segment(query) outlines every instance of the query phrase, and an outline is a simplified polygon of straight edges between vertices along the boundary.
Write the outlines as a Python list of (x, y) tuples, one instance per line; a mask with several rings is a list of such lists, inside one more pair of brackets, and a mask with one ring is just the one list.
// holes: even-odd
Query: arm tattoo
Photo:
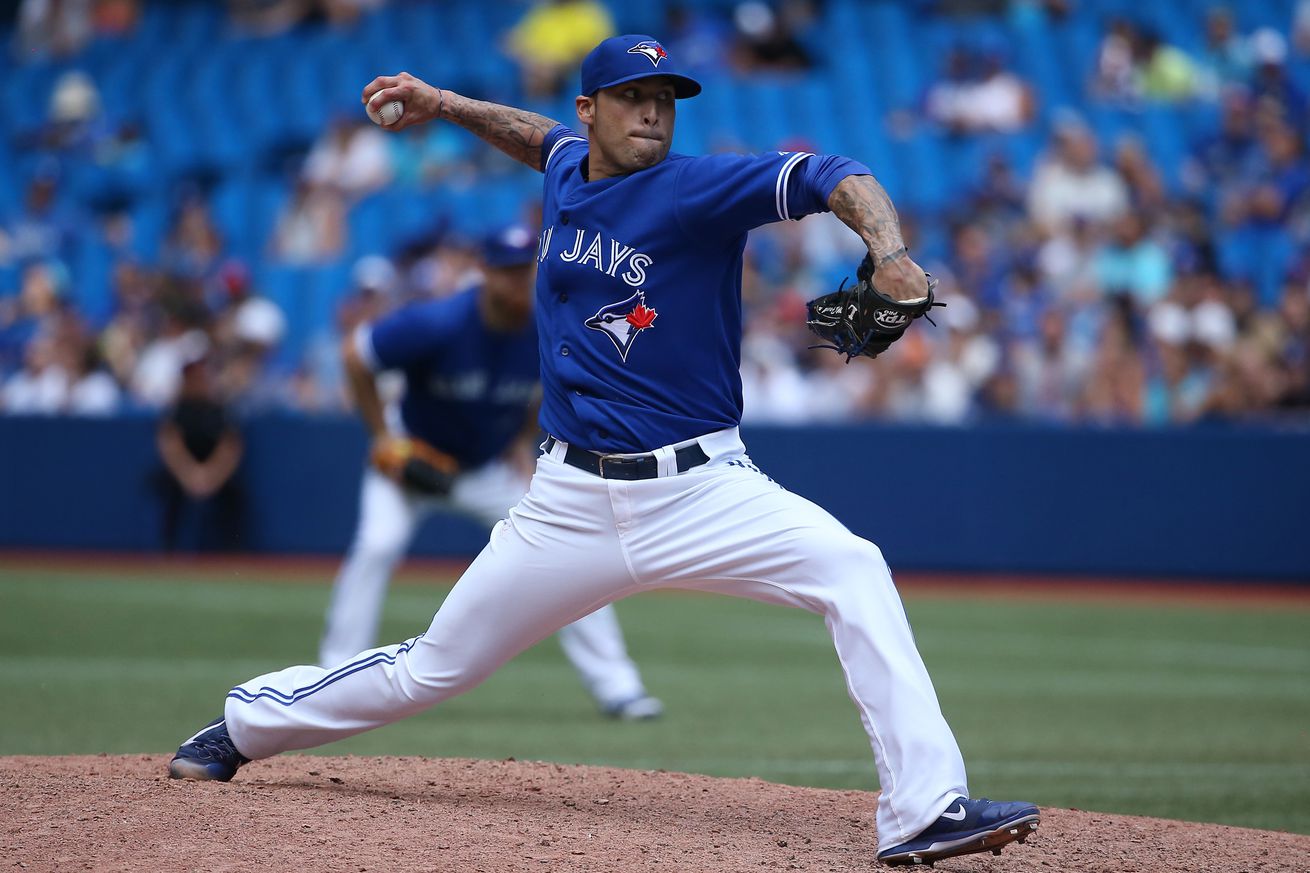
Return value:
[(828, 204), (832, 212), (859, 235), (866, 243), (875, 262), (880, 265), (905, 257), (907, 252), (902, 236), (897, 212), (886, 192), (874, 177), (867, 175), (853, 175), (843, 179), (830, 194)]
[(462, 127), (513, 158), (539, 171), (543, 169), (541, 147), (546, 135), (557, 125), (556, 121), (534, 113), (498, 104), (470, 99), (442, 90), (439, 117), (447, 119)]

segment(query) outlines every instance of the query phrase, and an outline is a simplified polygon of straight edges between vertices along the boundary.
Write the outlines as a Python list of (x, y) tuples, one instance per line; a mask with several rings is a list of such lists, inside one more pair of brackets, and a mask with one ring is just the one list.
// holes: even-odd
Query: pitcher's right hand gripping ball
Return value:
[[(442, 90), (430, 85), (406, 72), (402, 72), (394, 76), (381, 76), (376, 78), (365, 87), (361, 95), (361, 101), (372, 119), (375, 112), (379, 114), (375, 121), (388, 131), (400, 131), (412, 126), (442, 118), (445, 96)], [(398, 105), (394, 108), (390, 108), (393, 103)]]
[(421, 440), (404, 438), (386, 437), (375, 442), (371, 455), (372, 464), (382, 473), (405, 487), (421, 494), (433, 496), (444, 496), (450, 493), (459, 470), (458, 462), (452, 457)]
[(925, 296), (907, 301), (898, 301), (879, 292), (873, 285), (875, 266), (870, 256), (866, 255), (857, 269), (857, 283), (847, 290), (845, 280), (837, 291), (821, 296), (807, 303), (807, 327), (827, 343), (810, 348), (830, 348), (846, 356), (847, 364), (855, 356), (876, 357), (902, 336), (913, 320), (926, 315), (932, 307), (946, 305), (933, 300), (938, 281), (926, 272)]

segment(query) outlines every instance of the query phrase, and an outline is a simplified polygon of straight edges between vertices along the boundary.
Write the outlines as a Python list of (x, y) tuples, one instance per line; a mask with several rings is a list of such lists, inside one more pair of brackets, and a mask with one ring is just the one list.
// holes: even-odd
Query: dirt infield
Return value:
[[(1116, 603), (1310, 610), (1310, 585), (1293, 581), (1143, 578), (1057, 575), (904, 571), (896, 573), (896, 585), (903, 595), (912, 598), (980, 597), (1067, 602)], [(339, 568), (339, 557), (301, 555), (209, 554), (170, 557), (151, 553), (0, 549), (0, 575), (28, 570), (75, 574), (128, 573), (139, 579), (154, 579), (171, 584), (183, 579), (324, 584), (333, 579)], [(469, 559), (408, 558), (395, 575), (395, 584), (449, 585), (468, 567)], [(678, 590), (677, 596), (719, 596)]]
[[(528, 762), (443, 759), (287, 756), (250, 765), (230, 784), (168, 781), (163, 756), (0, 757), (0, 856), (5, 870), (237, 871), (256, 870), (410, 871), (419, 870), (501, 873), (512, 871), (839, 871), (883, 869), (874, 861), (873, 793), (782, 786), (757, 780)], [(1310, 871), (1310, 836), (1049, 808), (1035, 836), (999, 857), (976, 855), (937, 864), (939, 871), (1040, 871), (1044, 873), (1136, 873)]]

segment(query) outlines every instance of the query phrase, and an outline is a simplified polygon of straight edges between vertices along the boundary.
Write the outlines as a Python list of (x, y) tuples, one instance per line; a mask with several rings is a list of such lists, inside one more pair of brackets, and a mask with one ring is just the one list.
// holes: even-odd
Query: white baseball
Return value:
[(385, 126), (392, 125), (399, 121), (404, 112), (404, 104), (398, 100), (393, 100), (379, 103), (375, 100), (366, 104), (366, 110), (369, 117), (374, 123)]

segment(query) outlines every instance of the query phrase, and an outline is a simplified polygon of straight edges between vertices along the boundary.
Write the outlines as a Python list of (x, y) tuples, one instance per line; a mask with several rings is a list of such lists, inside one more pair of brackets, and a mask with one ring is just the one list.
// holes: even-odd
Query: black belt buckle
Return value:
[(604, 455), (597, 456), (597, 475), (603, 479), (607, 478), (605, 471), (605, 463), (608, 457)]

